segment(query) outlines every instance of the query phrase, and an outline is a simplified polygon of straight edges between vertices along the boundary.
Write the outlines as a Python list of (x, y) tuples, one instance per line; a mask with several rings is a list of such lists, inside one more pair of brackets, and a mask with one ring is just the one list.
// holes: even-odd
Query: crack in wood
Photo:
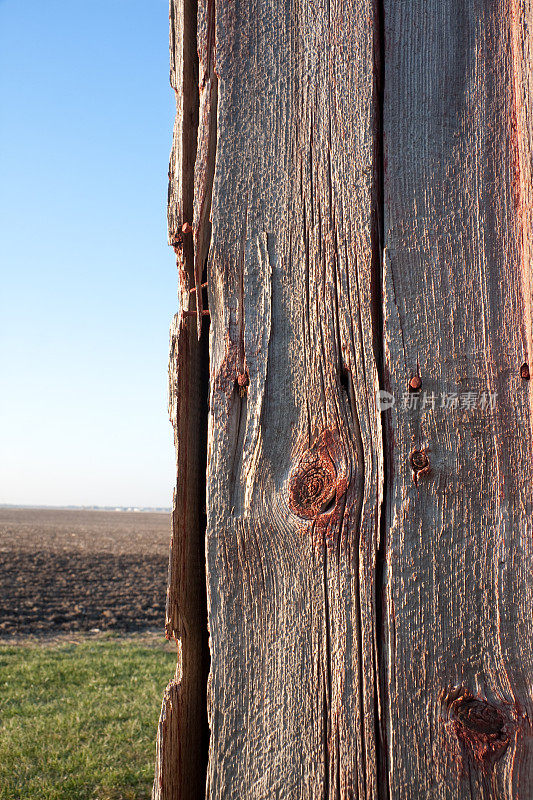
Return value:
[[(383, 261), (384, 255), (384, 177), (385, 173), (383, 132), (384, 128), (385, 66), (385, 9), (384, 0), (373, 0), (374, 18), (374, 163), (372, 233), (372, 279), (371, 292), (374, 353), (380, 390), (388, 390), (385, 368), (384, 345), (385, 337)], [(390, 435), (390, 421), (386, 411), (381, 411), (381, 418), (383, 471), (380, 504), (377, 509), (379, 536), (375, 566), (374, 604), (375, 610), (374, 699), (374, 716), (376, 759), (376, 782), (377, 794), (380, 800), (390, 800), (389, 761), (384, 713), (387, 706), (385, 651), (385, 619), (386, 607), (383, 596), (388, 543), (387, 539), (388, 523), (386, 512), (390, 488), (392, 459), (392, 439)]]

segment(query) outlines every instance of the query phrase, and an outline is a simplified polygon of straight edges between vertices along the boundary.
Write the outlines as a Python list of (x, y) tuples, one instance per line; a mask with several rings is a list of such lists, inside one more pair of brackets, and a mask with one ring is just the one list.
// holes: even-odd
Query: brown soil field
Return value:
[(100, 631), (134, 632), (158, 629), (163, 631), (171, 515), (162, 513), (111, 512), (103, 511), (0, 508), (0, 638)]

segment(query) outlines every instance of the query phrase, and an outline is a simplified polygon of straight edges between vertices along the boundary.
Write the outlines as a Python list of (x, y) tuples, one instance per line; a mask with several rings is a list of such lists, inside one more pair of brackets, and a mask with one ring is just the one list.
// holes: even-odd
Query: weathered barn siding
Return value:
[[(154, 799), (208, 796), (209, 800), (285, 798), (514, 799), (533, 797), (530, 726), (533, 676), (531, 597), (533, 589), (531, 344), (532, 138), (531, 3), (524, 0), (312, 0), (171, 0), (172, 79), (178, 106), (170, 173), (169, 226), (181, 276), (181, 307), (173, 331), (171, 398), (177, 440), (178, 474), (166, 633), (182, 639), (182, 680), (167, 693), (161, 723), (174, 716), (174, 749), (159, 748), (177, 767), (172, 779), (156, 781)], [(208, 764), (205, 719), (194, 709), (207, 709), (210, 731)]]

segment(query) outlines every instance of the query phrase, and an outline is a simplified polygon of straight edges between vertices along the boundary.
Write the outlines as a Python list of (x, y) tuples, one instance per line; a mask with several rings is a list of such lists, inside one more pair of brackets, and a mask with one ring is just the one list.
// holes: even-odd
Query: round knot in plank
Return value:
[(481, 698), (471, 695), (467, 690), (459, 688), (448, 695), (445, 701), (454, 732), (459, 741), (477, 762), (499, 757), (509, 742), (515, 723), (503, 709)]
[(429, 460), (425, 451), (421, 450), (416, 450), (411, 453), (410, 457), (410, 461), (413, 471), (422, 473), (429, 470)]
[(494, 706), (486, 701), (480, 700), (473, 697), (463, 697), (452, 704), (453, 712), (456, 719), (464, 728), (478, 734), (482, 734), (488, 736), (500, 736), (503, 730), (506, 721), (504, 715)]
[(337, 477), (337, 470), (329, 449), (335, 449), (333, 436), (330, 431), (326, 431), (315, 446), (304, 452), (291, 475), (289, 483), (289, 506), (292, 512), (304, 519), (314, 519), (320, 515), (331, 510), (335, 506), (337, 498), (346, 490), (346, 481)]

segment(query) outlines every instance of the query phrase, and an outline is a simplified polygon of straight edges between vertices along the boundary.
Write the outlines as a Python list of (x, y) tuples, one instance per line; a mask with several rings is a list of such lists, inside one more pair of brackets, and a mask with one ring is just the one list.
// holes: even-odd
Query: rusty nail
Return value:
[(410, 463), (412, 468), (414, 472), (421, 473), (426, 473), (429, 469), (430, 463), (427, 455), (424, 450), (416, 450), (411, 453), (410, 458)]
[(525, 380), (529, 380), (530, 378), (530, 373), (529, 366), (527, 363), (523, 363), (520, 369), (520, 374), (521, 378)]
[(241, 398), (245, 396), (247, 392), (247, 388), (249, 384), (249, 376), (247, 370), (243, 373), (238, 374), (237, 379), (237, 384), (239, 389), (239, 393)]
[[(198, 311), (196, 310), (182, 310), (182, 315), (184, 316), (197, 317), (198, 315)], [(202, 310), (201, 312), (201, 316), (210, 316), (210, 314), (209, 310)]]
[(417, 392), (421, 389), (422, 383), (421, 378), (417, 375), (415, 375), (410, 379), (409, 384), (409, 391), (412, 392)]
[(193, 229), (190, 223), (186, 222), (184, 222), (181, 229), (184, 234), (187, 234), (192, 233)]

